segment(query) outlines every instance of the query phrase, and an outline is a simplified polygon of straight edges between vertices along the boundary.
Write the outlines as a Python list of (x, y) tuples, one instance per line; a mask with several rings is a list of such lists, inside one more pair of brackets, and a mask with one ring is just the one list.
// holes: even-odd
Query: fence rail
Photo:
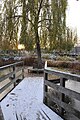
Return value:
[[(72, 80), (78, 82), (80, 82), (80, 75), (73, 74), (65, 72), (58, 71), (50, 68), (48, 67), (47, 66), (48, 63), (46, 61), (45, 65), (44, 74), (44, 103), (47, 105), (61, 116), (66, 120), (80, 120), (80, 110), (73, 105), (71, 103), (72, 99), (73, 100), (75, 101), (76, 99), (79, 103), (80, 101), (80, 93), (72, 90), (68, 88), (67, 89), (65, 85), (67, 80)], [(49, 80), (49, 75), (51, 75), (49, 74), (58, 76), (58, 79)], [(51, 89), (51, 93), (50, 91)]]
[[(11, 91), (11, 89), (12, 89), (17, 85), (17, 81), (21, 81), (24, 77), (24, 63), (25, 62), (21, 61), (19, 62), (18, 62), (4, 66), (0, 67), (0, 72), (4, 71), (5, 69), (6, 71), (6, 73), (4, 75), (0, 75), (0, 102), (2, 100), (5, 95), (6, 97), (6, 93), (7, 95), (9, 91)], [(12, 70), (8, 73), (7, 74), (7, 70), (10, 69)], [(11, 86), (12, 84), (12, 88)], [(9, 90), (7, 90), (8, 88)], [(10, 86), (10, 89), (9, 88)]]

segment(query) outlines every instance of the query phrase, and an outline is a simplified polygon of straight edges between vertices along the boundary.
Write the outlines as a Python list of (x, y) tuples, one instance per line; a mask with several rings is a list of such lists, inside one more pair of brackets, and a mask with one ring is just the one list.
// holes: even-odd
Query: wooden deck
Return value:
[(44, 82), (42, 77), (28, 77), (30, 78), (26, 78), (13, 89), (1, 102), (1, 108), (4, 116), (4, 120), (62, 120), (62, 118), (55, 113), (45, 105), (43, 103), (43, 82)]

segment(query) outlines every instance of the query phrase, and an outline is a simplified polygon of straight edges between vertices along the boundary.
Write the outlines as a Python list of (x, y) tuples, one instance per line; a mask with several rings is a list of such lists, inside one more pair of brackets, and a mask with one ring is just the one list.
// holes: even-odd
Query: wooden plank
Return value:
[(47, 67), (47, 62), (46, 60), (44, 68), (46, 69)]
[(78, 93), (69, 89), (63, 87), (59, 85), (57, 85), (47, 80), (46, 81), (45, 79), (44, 84), (50, 86), (51, 87), (57, 91), (65, 94), (66, 95), (71, 96), (69, 97), (74, 98), (80, 101), (80, 93)]
[(13, 66), (18, 64), (25, 63), (22, 61), (18, 62), (16, 62), (12, 64), (7, 65), (0, 67), (0, 70)]
[[(15, 71), (9, 73), (8, 74), (1, 77), (0, 78), (0, 82), (1, 82), (15, 74)], [(16, 70), (16, 73), (22, 70), (22, 68), (18, 68), (20, 69)]]
[(69, 73), (56, 70), (50, 68), (46, 68), (45, 70), (44, 68), (44, 72), (50, 74), (56, 75), (60, 77), (72, 80), (80, 82), (80, 75), (73, 74)]
[(70, 114), (69, 112), (64, 116), (66, 119), (67, 120), (80, 120), (80, 119), (75, 116), (72, 114)]
[(11, 72), (8, 74), (1, 77), (0, 78), (0, 82), (1, 82), (8, 78), (12, 76), (15, 72), (13, 72), (15, 71)]
[(22, 68), (19, 68), (15, 71), (18, 72), (20, 71), (25, 68), (20, 67)]
[[(65, 100), (65, 95), (69, 96), (70, 98), (74, 98), (80, 101), (80, 93), (77, 92), (69, 89), (67, 88), (65, 88), (65, 79), (69, 80), (67, 79), (75, 81), (80, 82), (80, 75), (73, 74), (69, 73), (56, 70), (52, 69), (48, 67), (47, 68), (47, 63), (46, 61), (45, 66), (46, 66), (44, 70), (44, 73), (55, 75), (60, 77), (60, 85), (53, 84), (56, 82), (52, 82), (47, 79), (44, 80), (44, 82), (45, 86), (49, 87), (48, 86), (52, 88), (59, 93), (60, 93), (60, 100), (54, 96), (54, 97), (49, 95), (49, 93), (45, 91), (44, 94), (45, 92), (44, 96), (45, 94), (44, 98), (48, 98), (47, 99), (52, 101), (58, 105), (61, 106), (61, 108), (60, 106), (62, 112), (60, 113), (63, 113), (64, 116), (64, 110), (68, 112), (66, 113), (69, 113), (69, 118), (66, 120), (79, 120), (80, 118), (80, 111), (76, 110), (78, 109), (73, 106), (71, 106), (71, 105), (64, 102)], [(73, 119), (69, 119), (71, 118), (71, 115)]]
[(1, 105), (0, 107), (0, 120), (4, 120), (3, 114), (1, 109)]
[(64, 108), (65, 111), (69, 112), (69, 113), (74, 115), (75, 116), (80, 119), (80, 112), (77, 110), (76, 110), (70, 105), (60, 100), (53, 96), (50, 96), (49, 93), (46, 93), (45, 96), (46, 97), (53, 102), (55, 102), (55, 103), (63, 108)]
[(22, 68), (22, 79), (24, 79), (24, 65)]
[(55, 83), (53, 84), (57, 84), (60, 83), (60, 79), (54, 79), (50, 80), (49, 78), (49, 81)]
[[(44, 84), (44, 94), (43, 98), (44, 96), (43, 101), (46, 105), (47, 103), (47, 97), (45, 96), (45, 92), (49, 91), (48, 90), (48, 86)], [(48, 80), (48, 74), (46, 73), (44, 73), (44, 81), (45, 79)]]
[[(60, 86), (65, 87), (65, 79), (64, 78), (60, 78)], [(65, 94), (61, 93), (60, 94), (60, 101), (63, 101), (64, 103), (65, 98)], [(60, 108), (60, 111), (61, 115), (64, 115), (64, 109), (62, 108)]]
[(10, 82), (0, 89), (0, 94), (8, 88), (11, 84), (15, 83), (20, 76), (22, 76), (22, 74), (21, 74), (15, 78)]

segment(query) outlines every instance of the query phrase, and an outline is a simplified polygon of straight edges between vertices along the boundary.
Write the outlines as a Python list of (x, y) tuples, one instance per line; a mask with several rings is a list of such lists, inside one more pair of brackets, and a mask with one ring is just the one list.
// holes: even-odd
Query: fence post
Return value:
[(49, 86), (45, 85), (45, 81), (48, 80), (48, 73), (45, 73), (44, 71), (44, 97), (43, 101), (46, 105), (47, 103), (47, 98), (45, 94), (46, 94), (47, 91), (48, 93), (48, 87)]
[(1, 109), (1, 105), (0, 107), (0, 120), (4, 120), (4, 117)]
[(22, 62), (22, 67), (23, 65), (22, 70), (22, 79), (24, 79), (24, 62)]
[[(13, 68), (14, 75), (13, 73), (13, 79), (17, 78), (16, 77), (16, 65), (14, 63)], [(14, 82), (14, 88), (16, 86), (16, 82)]]
[[(60, 86), (65, 87), (65, 78), (60, 78)], [(60, 101), (63, 101), (64, 103), (65, 98), (65, 94), (61, 93), (60, 94)], [(63, 117), (64, 113), (64, 109), (60, 107), (60, 113)]]

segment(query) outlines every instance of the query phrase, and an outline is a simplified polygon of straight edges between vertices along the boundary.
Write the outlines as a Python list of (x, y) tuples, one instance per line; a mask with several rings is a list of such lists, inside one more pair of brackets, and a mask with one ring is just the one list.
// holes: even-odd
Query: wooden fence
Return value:
[[(73, 101), (78, 101), (79, 103), (79, 107), (80, 105), (80, 93), (72, 90), (68, 88), (67, 89), (65, 85), (67, 80), (72, 80), (78, 82), (80, 82), (80, 75), (73, 74), (65, 72), (63, 72), (49, 68), (48, 66), (47, 68), (47, 62), (45, 63), (44, 76), (44, 103), (48, 106), (54, 111), (66, 120), (80, 120), (80, 110), (74, 106), (71, 102), (71, 101), (75, 100)], [(58, 78), (51, 80), (49, 79), (49, 75), (55, 75), (59, 78), (57, 79)]]
[[(7, 71), (2, 75), (0, 75), (0, 102), (3, 98), (3, 97), (7, 95), (11, 90), (12, 89), (24, 78), (24, 63), (25, 62), (22, 61), (18, 62), (4, 66), (0, 67), (0, 72), (4, 71), (5, 70)], [(10, 72), (8, 71), (10, 68), (11, 71)]]

